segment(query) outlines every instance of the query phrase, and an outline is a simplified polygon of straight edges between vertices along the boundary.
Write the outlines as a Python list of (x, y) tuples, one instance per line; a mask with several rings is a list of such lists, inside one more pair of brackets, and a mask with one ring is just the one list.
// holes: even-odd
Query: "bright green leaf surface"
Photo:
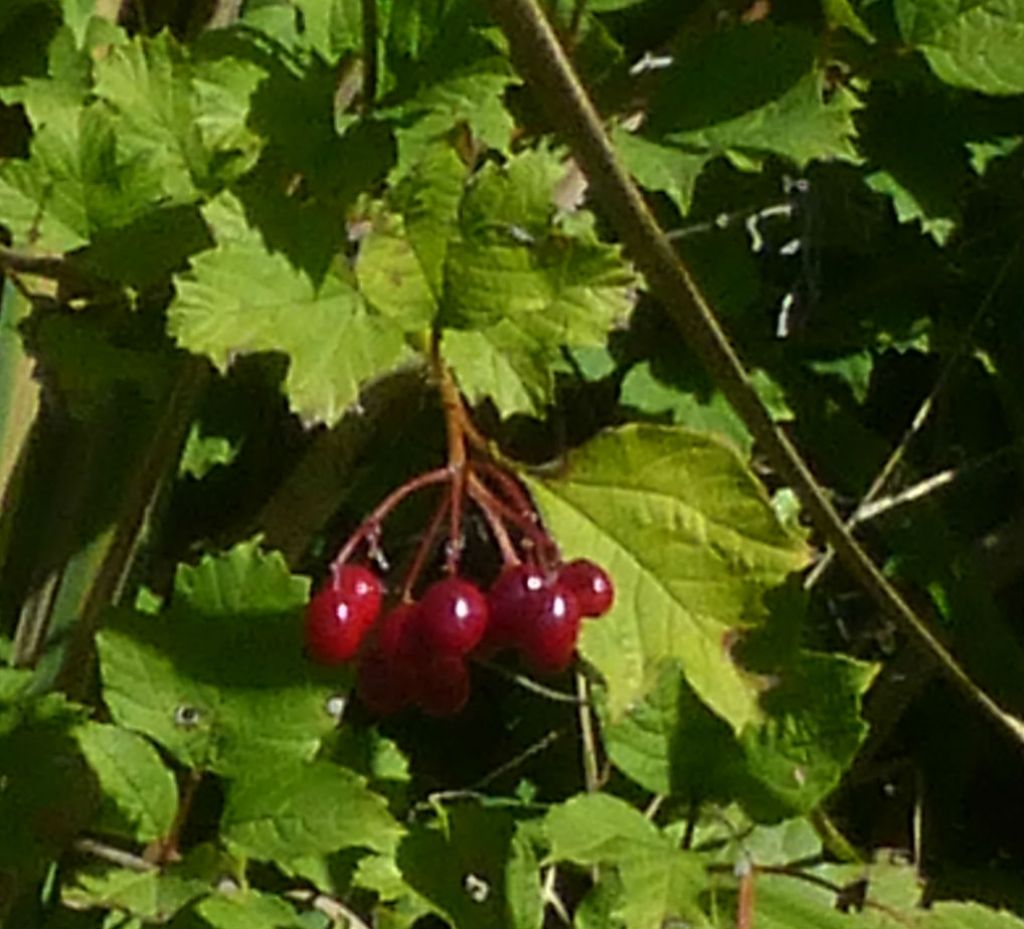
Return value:
[(613, 913), (631, 929), (663, 924), (667, 919), (686, 917), (696, 926), (708, 925), (698, 903), (698, 896), (706, 887), (704, 867), (696, 856), (680, 851), (639, 812), (620, 799), (603, 793), (576, 796), (551, 810), (545, 820), (545, 832), (551, 843), (550, 857), (554, 860), (568, 860), (583, 865), (610, 864), (617, 866), (621, 882), (621, 896)]
[(764, 594), (805, 563), (807, 550), (779, 525), (762, 489), (732, 450), (711, 437), (679, 429), (639, 426), (604, 433), (569, 457), (564, 477), (530, 483), (545, 518), (566, 552), (602, 563), (616, 579), (618, 594), (612, 612), (599, 623), (585, 625), (580, 650), (607, 680), (610, 717), (615, 720), (652, 688), (665, 658), (678, 658), (686, 678), (702, 700), (737, 730), (759, 718), (757, 684), (736, 665), (728, 648), (735, 631), (761, 623), (765, 615)]
[(117, 722), (154, 738), (187, 765), (229, 773), (266, 763), (266, 757), (310, 759), (335, 721), (325, 706), (331, 695), (348, 687), (344, 679), (317, 677), (301, 650), (301, 612), (308, 594), (307, 580), (290, 575), (279, 554), (262, 555), (252, 543), (243, 543), (220, 557), (206, 557), (197, 568), (180, 568), (170, 607), (159, 617), (124, 612), (114, 615), (98, 641), (105, 700)]
[(613, 135), (613, 140), (619, 155), (638, 183), (649, 190), (662, 191), (670, 197), (684, 216), (689, 212), (697, 179), (710, 158), (710, 154), (667, 144), (662, 144), (618, 128)]
[(225, 196), (211, 207), (212, 220), (218, 228), (219, 246), (194, 258), (192, 271), (177, 277), (177, 295), (169, 311), (169, 329), (182, 347), (207, 356), (220, 370), (226, 370), (235, 355), (271, 351), (284, 353), (290, 361), (285, 387), (292, 409), (306, 420), (335, 423), (356, 400), (363, 384), (390, 371), (409, 356), (399, 328), (388, 320), (370, 313), (356, 290), (342, 278), (331, 273), (318, 288), (280, 254), (268, 253), (256, 231), (244, 226), (235, 199)]
[(165, 874), (155, 869), (141, 872), (109, 866), (96, 866), (75, 875), (74, 882), (63, 889), (62, 898), (67, 904), (76, 908), (107, 908), (132, 914), (152, 922), (165, 922), (184, 906), (213, 889), (207, 882), (174, 873)]
[(392, 853), (403, 830), (389, 814), (384, 798), (367, 789), (364, 779), (347, 769), (326, 762), (271, 764), (265, 758), (262, 764), (247, 770), (230, 783), (221, 832), (234, 850), (250, 857), (286, 862), (304, 856), (328, 853), (343, 848), (363, 848), (383, 853)]
[(551, 809), (545, 818), (545, 833), (551, 845), (549, 857), (553, 860), (567, 860), (586, 865), (617, 861), (628, 855), (636, 844), (656, 845), (661, 839), (657, 828), (639, 812), (622, 799), (605, 793), (591, 793), (578, 795)]
[(88, 723), (76, 730), (76, 738), (99, 783), (104, 796), (101, 811), (102, 831), (110, 830), (142, 843), (167, 835), (173, 823), (178, 803), (178, 796), (175, 778), (152, 745), (142, 737), (128, 730), (100, 723)]
[(948, 83), (989, 94), (1018, 94), (1024, 92), (1024, 3), (1020, 0), (895, 0), (895, 11), (903, 39), (921, 51), (938, 77)]
[(0, 166), (0, 211), (21, 244), (31, 238), (39, 247), (62, 251), (84, 244), (95, 231), (123, 226), (166, 197), (166, 187), (160, 171), (139, 149), (126, 149), (120, 145), (112, 116), (97, 105), (83, 109), (69, 109), (63, 122), (49, 124), (34, 136), (30, 158), (27, 162), (12, 161)]
[(303, 921), (293, 907), (282, 898), (250, 888), (209, 896), (195, 906), (194, 911), (212, 929), (308, 929), (308, 923)]

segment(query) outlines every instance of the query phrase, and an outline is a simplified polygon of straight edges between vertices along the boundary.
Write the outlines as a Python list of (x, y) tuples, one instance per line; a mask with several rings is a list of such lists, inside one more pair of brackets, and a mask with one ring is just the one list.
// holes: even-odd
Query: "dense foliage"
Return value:
[[(12, 927), (322, 927), (851, 929), (1024, 927), (1020, 747), (903, 635), (845, 572), (616, 241), (614, 216), (589, 188), (543, 98), (520, 77), (506, 37), (481, 0), (5, 1), (0, 12), (0, 925)], [(626, 165), (726, 328), (762, 400), (880, 564), (980, 687), (1010, 713), (1024, 717), (1022, 629), (1024, 388), (1019, 304), (1024, 285), (1024, 5), (1019, 1), (552, 0), (543, 4)], [(550, 644), (482, 655), (483, 622), (455, 648), (466, 679), (440, 715), (407, 707), (391, 715), (355, 692), (357, 640), (315, 645), (343, 662), (316, 663), (303, 647), (307, 605), (349, 537), (384, 586), (384, 612), (452, 572), (492, 590), (517, 558), (603, 565), (616, 591), (607, 616), (573, 625), (574, 662)], [(448, 465), (443, 504), (425, 484), (377, 525), (364, 522), (390, 493)], [(479, 469), (461, 497), (463, 454)]]

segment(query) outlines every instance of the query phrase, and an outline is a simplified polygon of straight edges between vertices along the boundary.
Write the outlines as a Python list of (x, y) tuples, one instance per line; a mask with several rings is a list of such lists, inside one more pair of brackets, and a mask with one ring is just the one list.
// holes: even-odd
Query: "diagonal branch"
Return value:
[(876, 566), (846, 528), (795, 447), (771, 419), (713, 311), (647, 207), (637, 187), (623, 167), (597, 113), (536, 0), (490, 0), (493, 13), (508, 40), (515, 63), (569, 143), (574, 154), (637, 267), (690, 346), (697, 353), (738, 414), (765, 451), (777, 472), (793, 487), (816, 528), (863, 587), (899, 625), (933, 655), (948, 678), (970, 698), (1024, 744), (1024, 723), (1004, 710), (978, 686)]

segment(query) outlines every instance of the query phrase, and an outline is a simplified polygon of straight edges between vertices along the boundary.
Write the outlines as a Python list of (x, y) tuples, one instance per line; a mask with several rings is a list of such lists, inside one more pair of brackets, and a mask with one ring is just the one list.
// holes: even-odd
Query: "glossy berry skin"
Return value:
[(558, 575), (558, 582), (572, 591), (576, 598), (582, 615), (586, 617), (601, 617), (609, 611), (614, 601), (614, 586), (609, 575), (600, 566), (586, 559), (579, 559), (561, 566)]
[(404, 602), (396, 605), (381, 618), (377, 625), (375, 634), (377, 647), (387, 658), (395, 658), (415, 649), (414, 635), (416, 618), (418, 614), (418, 605), (410, 602)]
[(351, 603), (370, 617), (371, 624), (380, 612), (383, 589), (380, 579), (369, 569), (360, 565), (345, 564), (335, 571), (331, 579), (332, 585)]
[(483, 637), (488, 624), (488, 607), (486, 599), (475, 585), (459, 577), (448, 577), (436, 582), (427, 588), (419, 604), (417, 624), (426, 644), (431, 650), (444, 655), (465, 655), (474, 649)]
[(457, 655), (427, 652), (416, 666), (416, 701), (422, 710), (430, 716), (447, 717), (456, 715), (466, 706), (470, 693), (470, 678), (465, 660)]
[(533, 614), (540, 608), (544, 601), (543, 593), (547, 585), (547, 580), (543, 571), (537, 566), (524, 563), (507, 567), (493, 584), (487, 596), (490, 617), (485, 637), (481, 648), (489, 653), (520, 644), (533, 621)]
[(346, 599), (343, 593), (332, 585), (328, 584), (320, 589), (309, 602), (306, 613), (305, 637), (310, 654), (315, 660), (329, 664), (344, 662), (353, 658), (375, 617), (367, 611), (363, 602)]
[(530, 665), (537, 671), (543, 673), (557, 673), (568, 667), (572, 660), (580, 627), (581, 617), (579, 605), (571, 590), (557, 582), (544, 590), (542, 603), (533, 615), (530, 626), (521, 645), (522, 651)]

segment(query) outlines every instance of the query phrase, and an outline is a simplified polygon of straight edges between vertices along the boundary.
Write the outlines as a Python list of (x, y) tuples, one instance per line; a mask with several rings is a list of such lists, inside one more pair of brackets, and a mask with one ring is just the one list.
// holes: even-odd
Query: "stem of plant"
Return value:
[(498, 519), (512, 523), (535, 545), (542, 560), (552, 559), (557, 562), (557, 552), (552, 541), (537, 524), (534, 520), (524, 516), (494, 495), (474, 472), (468, 475), (468, 490), (471, 497), (485, 513), (489, 511)]
[(382, 501), (360, 525), (348, 540), (331, 564), (331, 573), (336, 573), (347, 561), (358, 547), (369, 537), (379, 531), (380, 525), (393, 509), (414, 492), (431, 485), (448, 481), (451, 476), (450, 471), (446, 466), (419, 475), (398, 487)]
[(448, 469), (450, 476), (449, 538), (446, 554), (446, 572), (450, 575), (456, 575), (461, 555), (462, 541), (461, 533), (463, 501), (466, 489), (467, 464), (465, 434), (465, 425), (468, 419), (457, 387), (449, 369), (439, 356), (435, 339), (434, 362), (445, 420), (448, 448)]
[(403, 585), (402, 596), (402, 601), (410, 601), (412, 597), (412, 592), (421, 574), (427, 558), (434, 547), (443, 521), (450, 508), (451, 498), (449, 493), (445, 493), (436, 510), (417, 550)]

